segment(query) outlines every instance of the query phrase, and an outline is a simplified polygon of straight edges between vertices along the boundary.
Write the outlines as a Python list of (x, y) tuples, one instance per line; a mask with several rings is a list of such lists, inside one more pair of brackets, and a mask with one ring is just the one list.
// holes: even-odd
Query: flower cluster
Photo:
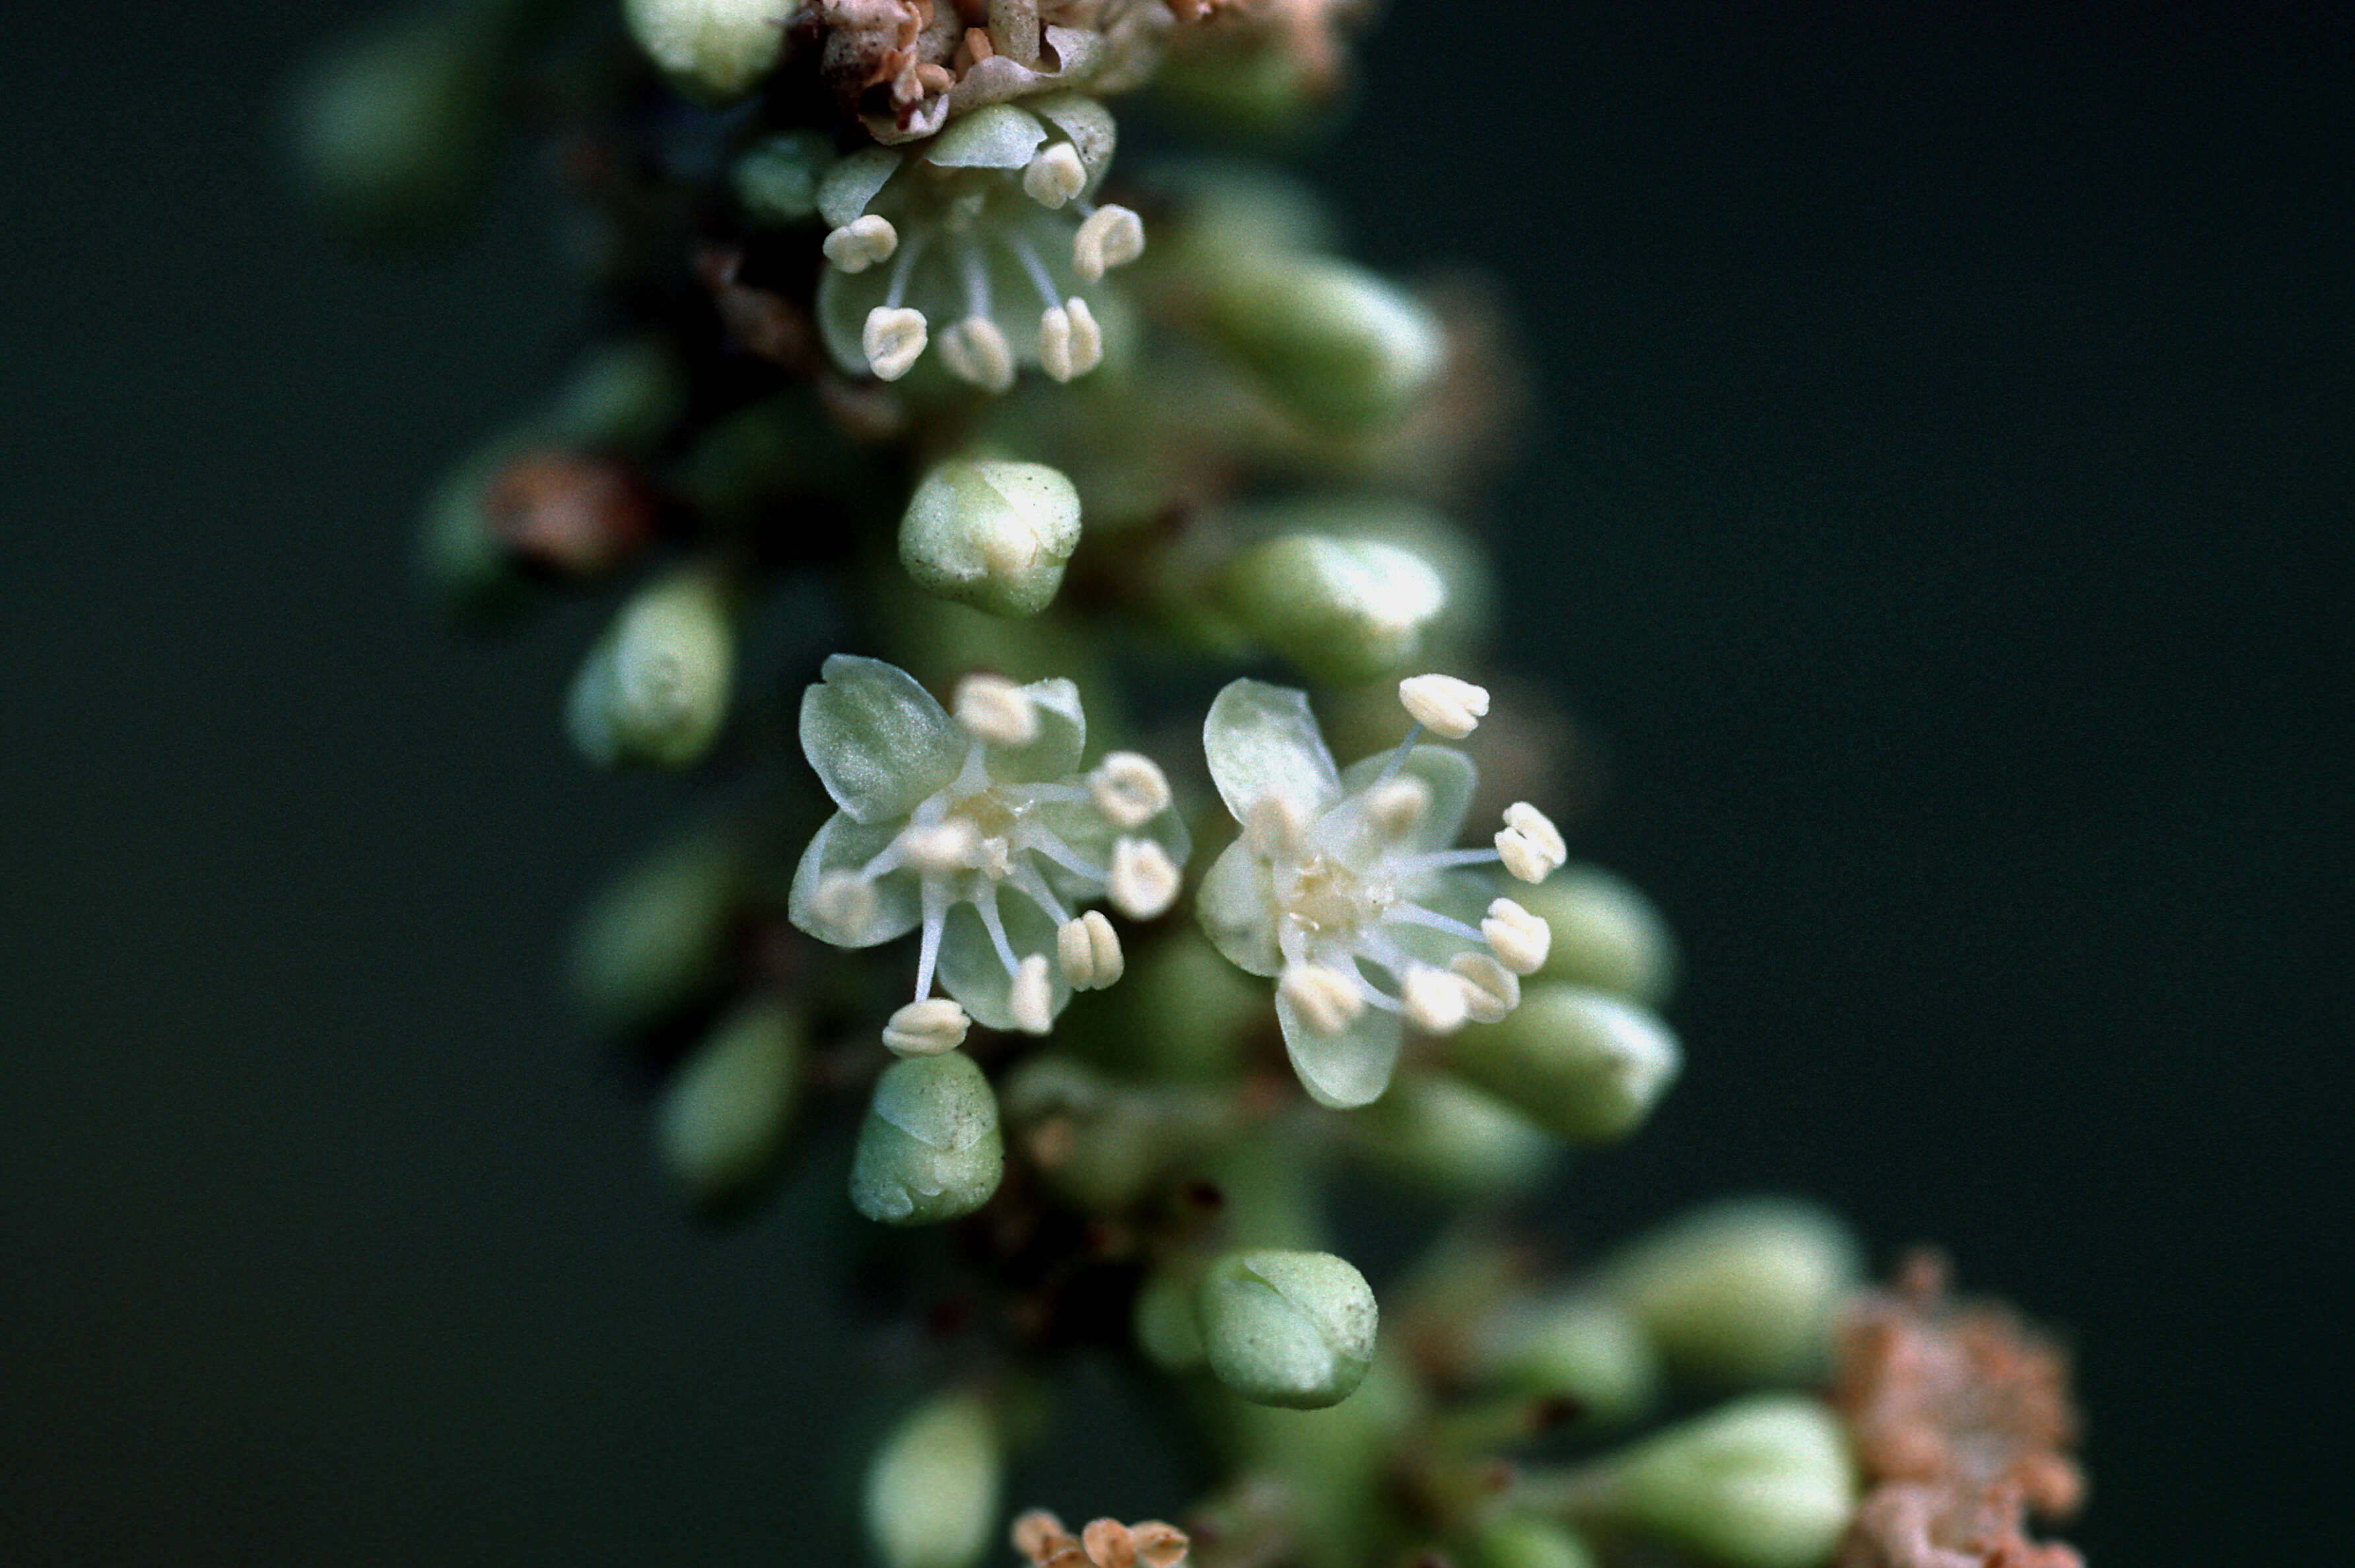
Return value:
[(844, 368), (893, 381), (907, 373), (933, 342), (933, 323), (949, 322), (936, 340), (941, 360), (954, 377), (996, 393), (1011, 388), (1018, 365), (1035, 364), (1061, 382), (1092, 370), (1103, 357), (1102, 329), (1081, 290), (1143, 252), (1143, 227), (1133, 210), (1092, 200), (1114, 149), (1114, 120), (1098, 102), (1073, 93), (1058, 93), (1020, 105), (993, 104), (963, 116), (920, 146), (862, 148), (831, 167), (817, 192), (818, 209), (831, 229), (823, 245), (827, 264), (815, 298), (827, 351)]
[[(1019, 686), (993, 676), (969, 676), (958, 689), (954, 718), (903, 670), (874, 659), (836, 655), (804, 696), (799, 733), (807, 757), (839, 809), (811, 841), (794, 877), (788, 914), (800, 929), (837, 947), (864, 948), (922, 930), (914, 1001), (895, 1013), (883, 1038), (900, 1055), (932, 1055), (961, 1044), (970, 1021), (1044, 1035), (1075, 989), (1100, 987), (1119, 979), (1124, 961), (1117, 933), (1093, 902), (1104, 899), (1129, 919), (1154, 919), (1175, 902), (1189, 843), (1159, 767), (1138, 753), (1114, 752), (1083, 773), (1084, 719), (1074, 686), (1060, 678)], [(935, 980), (953, 999), (932, 997)]]
[(1206, 874), (1197, 898), (1204, 926), (1223, 955), (1249, 972), (1278, 978), (1276, 1008), (1290, 1056), (1303, 1084), (1318, 1102), (1341, 1108), (1372, 1103), (1389, 1085), (1407, 1022), (1431, 1034), (1503, 1018), (1519, 1002), (1519, 978), (1543, 965), (1550, 936), (1544, 921), (1493, 890), (1472, 868), (1499, 862), (1520, 880), (1537, 881), (1563, 862), (1565, 848), (1551, 824), (1531, 805), (1515, 804), (1490, 849), (1452, 849), (1476, 781), (1473, 763), (1453, 749), (1417, 746), (1425, 729), (1455, 740), (1469, 734), (1489, 705), (1486, 690), (1440, 675), (1402, 681), (1400, 694), (1414, 722), (1398, 749), (1337, 771), (1302, 691), (1242, 679), (1229, 685), (1212, 704), (1204, 732), (1212, 779), (1243, 832)]

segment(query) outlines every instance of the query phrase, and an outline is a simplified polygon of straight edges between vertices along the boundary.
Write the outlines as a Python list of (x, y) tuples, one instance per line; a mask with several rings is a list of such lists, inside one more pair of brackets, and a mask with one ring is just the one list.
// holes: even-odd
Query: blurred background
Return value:
[[(1723, 1190), (1797, 1189), (1850, 1213), (1882, 1257), (1922, 1239), (1951, 1249), (1965, 1284), (2017, 1298), (2077, 1347), (2095, 1489), (2075, 1537), (2097, 1563), (2342, 1556), (2348, 1266), (2343, 624), (2328, 624), (2354, 489), (2355, 32), (2343, 7), (1397, 4), (1364, 48), (1363, 112), (1311, 159), (1376, 264), (1489, 268), (1515, 301), (1541, 395), (1535, 441), (1497, 507), (1511, 561), (1510, 661), (1553, 682), (1608, 757), (1611, 784), (1578, 848), (1646, 888), (1683, 937), (1688, 1077), (1644, 1136), (1577, 1168), (1550, 1226), (1597, 1242)], [(570, 913), (610, 869), (685, 810), (695, 786), (591, 775), (569, 754), (557, 709), (597, 608), (578, 604), (491, 644), (453, 635), (410, 594), (410, 518), (440, 467), (568, 363), (585, 314), (561, 263), (562, 216), (520, 151), (480, 225), (443, 251), (372, 259), (314, 232), (274, 161), (281, 86), (309, 51), (378, 9), (362, 0), (212, 0), (196, 6), (18, 7), (0, 65), (6, 134), (0, 739), (0, 987), (11, 1036), (0, 1083), (0, 1535), (11, 1563), (823, 1563), (838, 1415), (815, 1373), (843, 1331), (805, 1257), (842, 1221), (831, 1165), (738, 1232), (699, 1230), (654, 1176), (630, 1079), (567, 1014), (555, 978)]]

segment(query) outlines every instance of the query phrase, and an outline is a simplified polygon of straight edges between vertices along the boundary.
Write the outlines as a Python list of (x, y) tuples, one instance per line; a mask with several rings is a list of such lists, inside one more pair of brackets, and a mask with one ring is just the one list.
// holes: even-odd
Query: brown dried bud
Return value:
[(484, 512), (502, 546), (520, 562), (567, 578), (591, 577), (610, 571), (652, 539), (655, 517), (655, 500), (630, 467), (616, 461), (554, 449), (527, 451), (507, 461), (494, 475), (485, 494)]

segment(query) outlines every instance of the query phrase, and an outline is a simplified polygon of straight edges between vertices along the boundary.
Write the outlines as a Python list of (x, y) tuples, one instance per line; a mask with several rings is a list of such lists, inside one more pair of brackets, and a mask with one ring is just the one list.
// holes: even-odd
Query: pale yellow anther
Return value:
[(1366, 793), (1364, 805), (1369, 819), (1387, 837), (1397, 838), (1406, 834), (1421, 822), (1432, 805), (1432, 791), (1421, 779), (1403, 775), (1386, 781)]
[(1471, 734), (1491, 706), (1489, 692), (1477, 685), (1441, 674), (1427, 674), (1401, 680), (1399, 688), (1400, 701), (1414, 720), (1434, 733), (1450, 740), (1460, 740)]
[(1406, 1019), (1418, 1029), (1432, 1034), (1447, 1034), (1460, 1029), (1469, 1017), (1470, 1003), (1467, 985), (1462, 976), (1427, 965), (1415, 965), (1409, 968), (1401, 982), (1401, 999)]
[(1502, 863), (1509, 874), (1524, 882), (1536, 883), (1543, 881), (1554, 868), (1546, 859), (1538, 846), (1525, 836), (1507, 827), (1495, 835), (1494, 844)]
[(1011, 747), (1028, 746), (1039, 737), (1039, 720), (1035, 704), (1020, 686), (1004, 677), (988, 674), (971, 674), (961, 679), (955, 691), (954, 711), (957, 722), (970, 735), (990, 744)]
[(1085, 302), (1075, 296), (1062, 305), (1051, 306), (1043, 311), (1037, 347), (1042, 368), (1058, 382), (1068, 382), (1094, 368), (1102, 357), (1101, 334)]
[(829, 263), (846, 273), (857, 273), (892, 256), (898, 246), (898, 235), (892, 223), (879, 215), (863, 215), (828, 233), (821, 248)]
[(1492, 952), (1504, 967), (1518, 976), (1533, 975), (1543, 966), (1550, 951), (1550, 931), (1546, 921), (1512, 900), (1499, 897), (1491, 902), (1480, 928)]
[(1342, 1031), (1359, 1015), (1365, 1005), (1363, 996), (1351, 977), (1332, 966), (1305, 962), (1285, 968), (1278, 984), (1279, 996), (1292, 1006), (1303, 1022), (1315, 1033), (1329, 1036)]
[(1284, 859), (1296, 853), (1305, 840), (1308, 826), (1300, 811), (1284, 796), (1273, 793), (1262, 795), (1248, 807), (1242, 822), (1243, 836), (1252, 851), (1261, 859), (1272, 860)]
[(1118, 935), (1109, 920), (1099, 911), (1091, 910), (1062, 924), (1058, 930), (1058, 955), (1063, 977), (1077, 990), (1099, 989), (1115, 983), (1124, 971), (1124, 957)]
[(1051, 1031), (1053, 1021), (1052, 998), (1047, 958), (1036, 953), (1020, 959), (1008, 992), (1008, 1008), (1017, 1028), (1032, 1035), (1044, 1035)]
[(905, 1057), (938, 1055), (954, 1049), (964, 1041), (971, 1021), (962, 1006), (946, 997), (933, 997), (908, 1004), (894, 1012), (881, 1034), (884, 1044), (895, 1054)]
[(1504, 821), (1508, 828), (1528, 837), (1556, 868), (1567, 861), (1567, 848), (1562, 836), (1546, 815), (1529, 803), (1517, 802), (1508, 807), (1504, 814)]
[(876, 896), (867, 880), (848, 872), (831, 872), (820, 879), (812, 895), (812, 907), (816, 919), (829, 929), (847, 936), (860, 933), (871, 920), (876, 911)]
[(896, 840), (903, 864), (921, 874), (943, 874), (972, 869), (981, 858), (982, 845), (979, 833), (971, 823), (958, 818), (929, 825), (911, 825), (900, 832)]
[(862, 333), (861, 347), (872, 374), (886, 381), (896, 380), (908, 372), (923, 352), (928, 340), (926, 317), (912, 308), (879, 306), (868, 312)]
[(1022, 184), (1027, 196), (1050, 209), (1060, 208), (1085, 187), (1087, 174), (1076, 147), (1069, 142), (1058, 142), (1038, 153), (1025, 168)]
[(964, 317), (943, 332), (938, 347), (944, 364), (955, 378), (996, 394), (1011, 389), (1017, 370), (1012, 348), (1001, 329), (990, 318), (977, 315)]
[(1168, 806), (1171, 797), (1168, 784), (1161, 769), (1149, 758), (1136, 752), (1122, 752), (1108, 754), (1087, 779), (1090, 795), (1098, 811), (1119, 828), (1133, 828), (1140, 826)]
[(1150, 920), (1165, 912), (1178, 897), (1181, 880), (1179, 870), (1162, 846), (1150, 840), (1124, 837), (1114, 842), (1106, 880), (1107, 894), (1119, 912), (1132, 919)]
[(1146, 239), (1139, 215), (1124, 207), (1107, 204), (1099, 208), (1081, 224), (1073, 240), (1073, 265), (1076, 274), (1087, 283), (1099, 282), (1105, 272), (1136, 260), (1143, 252)]
[(1519, 979), (1495, 958), (1483, 953), (1469, 952), (1457, 955), (1450, 963), (1450, 971), (1461, 980), (1469, 1019), (1486, 1024), (1498, 1021), (1511, 1012), (1520, 1000)]

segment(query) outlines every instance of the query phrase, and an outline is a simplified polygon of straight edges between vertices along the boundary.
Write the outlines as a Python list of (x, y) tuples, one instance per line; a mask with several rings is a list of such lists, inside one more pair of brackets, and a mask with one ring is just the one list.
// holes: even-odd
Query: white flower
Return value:
[[(1220, 951), (1248, 972), (1277, 977), (1276, 1008), (1291, 1060), (1305, 1089), (1319, 1103), (1343, 1107), (1369, 1104), (1385, 1091), (1396, 1061), (1405, 1022), (1433, 1034), (1503, 1017), (1519, 999), (1518, 976), (1543, 959), (1542, 922), (1495, 891), (1475, 867), (1498, 862), (1498, 849), (1451, 849), (1475, 787), (1476, 768), (1460, 752), (1418, 744), (1426, 714), (1437, 709), (1455, 735), (1467, 734), (1487, 706), (1487, 693), (1464, 683), (1421, 676), (1401, 684), (1401, 699), (1417, 720), (1398, 750), (1337, 771), (1302, 691), (1243, 679), (1230, 684), (1212, 704), (1204, 739), (1212, 780), (1244, 832), (1203, 877), (1197, 897), (1201, 922)], [(1540, 813), (1517, 803), (1508, 829), (1515, 859), (1542, 859), (1559, 842)]]
[[(867, 947), (922, 930), (914, 1001), (895, 1014), (885, 1042), (904, 1055), (950, 1050), (964, 1038), (964, 1013), (989, 1027), (1046, 1034), (1073, 989), (1110, 985), (1124, 967), (1117, 936), (1106, 917), (1083, 907), (1103, 900), (1132, 918), (1152, 918), (1171, 903), (1189, 844), (1158, 768), (1135, 753), (1114, 753), (1092, 773), (1080, 771), (1085, 725), (1075, 687), (1060, 678), (1018, 687), (993, 676), (968, 677), (950, 714), (905, 672), (875, 659), (836, 655), (804, 696), (799, 731), (805, 755), (840, 810), (816, 833), (796, 870), (788, 912), (798, 928), (837, 947)], [(931, 997), (935, 979), (955, 1003)]]

